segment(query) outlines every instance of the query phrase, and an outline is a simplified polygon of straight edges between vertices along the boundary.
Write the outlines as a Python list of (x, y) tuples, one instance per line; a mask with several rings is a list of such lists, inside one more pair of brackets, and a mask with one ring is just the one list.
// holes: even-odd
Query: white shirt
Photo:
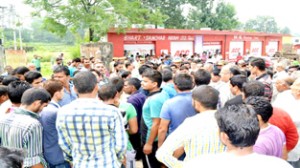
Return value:
[(248, 155), (242, 156), (237, 156), (233, 154), (225, 152), (224, 153), (212, 155), (207, 155), (201, 156), (190, 161), (185, 163), (183, 167), (188, 168), (204, 167), (215, 168), (292, 168), (292, 167), (289, 163), (282, 159), (271, 156), (264, 155), (253, 153)]

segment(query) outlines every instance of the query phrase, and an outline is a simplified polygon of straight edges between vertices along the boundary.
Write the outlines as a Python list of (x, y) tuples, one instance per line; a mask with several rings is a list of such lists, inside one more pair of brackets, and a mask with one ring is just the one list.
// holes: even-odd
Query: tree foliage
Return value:
[(35, 10), (34, 14), (39, 16), (43, 16), (44, 20), (44, 27), (48, 30), (55, 33), (62, 35), (66, 34), (67, 30), (72, 30), (70, 31), (75, 32), (79, 29), (84, 29), (88, 30), (89, 34), (89, 41), (92, 41), (98, 38), (94, 37), (100, 36), (106, 33), (109, 29), (113, 27), (117, 27), (119, 31), (125, 30), (133, 24), (161, 24), (165, 16), (161, 14), (159, 10), (151, 11), (147, 9), (142, 7), (139, 0), (67, 0), (25, 0), (25, 3), (31, 5)]
[(278, 29), (277, 23), (274, 17), (270, 16), (258, 16), (254, 19), (251, 19), (246, 22), (244, 26), (244, 30), (253, 32), (254, 31), (259, 32), (274, 33), (278, 33), (279, 31), (279, 27)]
[[(197, 29), (207, 27), (217, 30), (229, 30), (234, 29), (238, 25), (238, 21), (236, 17), (235, 18), (236, 12), (234, 6), (228, 3), (222, 1), (210, 0), (149, 0), (142, 0), (143, 6), (150, 8), (156, 8), (160, 9), (162, 13), (168, 16), (168, 18), (164, 23), (166, 28), (182, 28)], [(187, 12), (187, 16), (183, 15)]]

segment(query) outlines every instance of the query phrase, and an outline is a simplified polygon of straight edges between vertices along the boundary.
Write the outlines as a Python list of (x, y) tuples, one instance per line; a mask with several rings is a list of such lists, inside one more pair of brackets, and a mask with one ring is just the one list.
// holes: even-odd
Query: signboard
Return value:
[(232, 60), (236, 60), (236, 59), (239, 54), (243, 55), (244, 46), (244, 42), (230, 42), (229, 53), (229, 58), (227, 59)]
[(218, 53), (216, 52), (220, 53), (221, 51), (221, 42), (204, 42), (203, 45), (203, 51), (208, 52), (206, 53), (211, 53), (212, 55)]
[(188, 56), (193, 54), (193, 42), (171, 42), (171, 54), (174, 58), (174, 56), (179, 56), (185, 54)]
[(124, 41), (162, 41), (166, 40), (173, 41), (194, 41), (194, 36), (186, 35), (125, 35), (124, 37)]
[(278, 50), (278, 41), (274, 42), (273, 40), (271, 43), (270, 41), (266, 47), (266, 52), (268, 56), (273, 56)]
[(262, 42), (251, 42), (250, 51), (250, 55), (253, 56), (261, 56), (262, 54)]
[(155, 48), (154, 44), (126, 44), (124, 45), (124, 49), (126, 52), (126, 56), (135, 55), (137, 54), (135, 53), (139, 53), (140, 55), (144, 55), (153, 53)]

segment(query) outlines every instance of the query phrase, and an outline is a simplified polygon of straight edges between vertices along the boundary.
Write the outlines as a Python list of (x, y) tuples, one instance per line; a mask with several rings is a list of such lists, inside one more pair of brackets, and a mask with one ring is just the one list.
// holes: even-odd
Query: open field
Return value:
[(21, 51), (7, 50), (5, 51), (6, 59), (6, 65), (10, 65), (14, 68), (18, 67), (19, 66), (25, 66), (29, 63), (30, 63), (33, 58), (33, 55), (38, 55), (42, 57), (41, 62), (42, 70), (41, 72), (44, 77), (48, 78), (51, 76), (52, 72), (52, 66), (55, 62), (56, 57), (61, 53), (64, 53), (64, 60), (65, 65), (68, 61), (77, 56), (81, 56), (75, 51), (74, 52), (76, 46), (71, 46), (59, 44), (47, 44), (33, 43), (32, 46), (34, 46), (34, 50), (29, 52)]

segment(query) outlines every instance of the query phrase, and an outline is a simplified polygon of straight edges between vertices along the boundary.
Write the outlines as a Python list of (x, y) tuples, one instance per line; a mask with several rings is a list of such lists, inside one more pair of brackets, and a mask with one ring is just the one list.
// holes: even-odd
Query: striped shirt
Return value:
[(30, 167), (37, 164), (42, 163), (46, 167), (47, 165), (43, 157), (42, 144), (42, 126), (38, 119), (39, 117), (37, 113), (31, 112), (21, 108), (16, 109), (14, 113), (7, 114), (5, 117), (0, 120), (0, 146), (11, 148), (15, 148), (22, 149), (26, 151), (26, 156), (24, 160), (23, 167)]
[(219, 130), (215, 116), (215, 111), (208, 111), (202, 112), (186, 119), (184, 121), (173, 133), (169, 135), (167, 139), (159, 149), (156, 154), (157, 159), (163, 163), (168, 167), (183, 167), (183, 162), (179, 160), (173, 156), (173, 152), (178, 148), (183, 147), (186, 154), (185, 161), (192, 159), (204, 154), (209, 154), (220, 153), (225, 151), (225, 146), (221, 142), (219, 138)]
[(127, 141), (125, 129), (123, 125), (121, 116), (117, 108), (103, 103), (96, 99), (80, 98), (61, 108), (58, 112), (56, 125), (58, 132), (59, 140), (59, 144), (66, 156), (66, 160), (73, 161), (74, 168), (96, 168), (101, 167), (112, 168), (121, 166), (121, 161), (126, 151)]

